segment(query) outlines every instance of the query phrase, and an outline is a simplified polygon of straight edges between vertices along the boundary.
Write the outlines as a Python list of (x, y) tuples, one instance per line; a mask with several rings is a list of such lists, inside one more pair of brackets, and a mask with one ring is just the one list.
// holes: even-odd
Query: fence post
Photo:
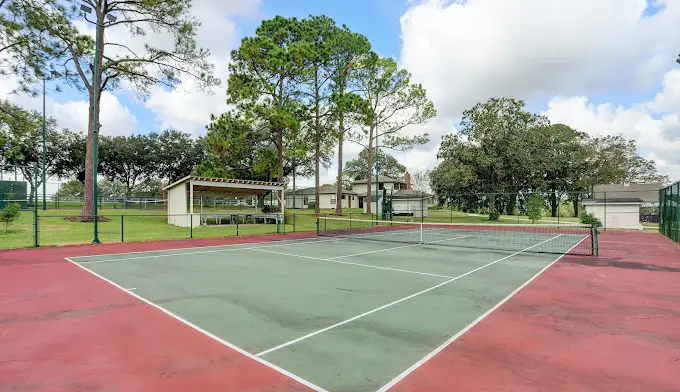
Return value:
[(296, 232), (296, 214), (294, 213), (292, 214), (293, 218), (293, 232)]
[(121, 214), (121, 242), (124, 242), (124, 216), (125, 215)]
[(452, 201), (450, 197), (448, 200), (448, 201), (450, 213), (450, 223), (454, 222), (453, 221), (453, 217), (452, 212), (453, 212)]
[(240, 217), (238, 214), (236, 217), (236, 236), (240, 235), (239, 234), (239, 223)]
[(34, 168), (34, 199), (35, 197), (34, 204), (34, 247), (39, 247), (38, 228), (38, 167), (37, 164)]
[(190, 214), (190, 239), (193, 239), (193, 214), (194, 213)]

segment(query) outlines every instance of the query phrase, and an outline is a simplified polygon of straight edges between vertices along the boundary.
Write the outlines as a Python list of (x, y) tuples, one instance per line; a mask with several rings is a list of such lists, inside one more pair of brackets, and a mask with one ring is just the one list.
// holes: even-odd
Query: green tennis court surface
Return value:
[[(226, 342), (304, 379), (319, 390), (337, 391), (384, 390), (407, 374), (410, 368), (447, 341), (458, 336), (565, 253), (590, 240), (587, 235), (547, 232), (513, 232), (513, 244), (521, 240), (521, 249), (494, 250), (470, 245), (480, 240), (473, 231), (437, 231), (437, 243), (420, 243), (426, 230), (421, 227), (378, 233), (363, 228), (353, 236), (335, 226), (335, 237), (226, 246), (72, 258), (79, 265)], [(493, 244), (508, 243), (506, 232), (482, 233), (490, 248)], [(555, 253), (543, 253), (547, 247)]]

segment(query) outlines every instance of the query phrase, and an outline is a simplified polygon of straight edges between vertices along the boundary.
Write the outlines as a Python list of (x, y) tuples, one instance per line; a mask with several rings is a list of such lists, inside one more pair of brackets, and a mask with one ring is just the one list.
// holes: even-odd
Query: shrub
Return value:
[(294, 219), (294, 215), (292, 213), (288, 212), (287, 211), (284, 215), (284, 223), (287, 224), (293, 224)]
[(281, 210), (277, 207), (279, 206), (270, 205), (266, 205), (261, 209), (262, 213), (268, 214), (275, 213), (279, 213), (280, 211)]
[(3, 234), (7, 232), (10, 225), (12, 224), (19, 214), (20, 206), (18, 203), (12, 203), (8, 205), (7, 204), (6, 209), (0, 212), (0, 223), (4, 223), (4, 227)]
[(500, 217), (500, 213), (497, 211), (491, 211), (489, 214), (489, 220), (492, 221), (498, 221)]
[(583, 212), (581, 215), (580, 219), (582, 224), (593, 225), (597, 227), (603, 226), (599, 218), (595, 217), (593, 213), (589, 213)]
[(534, 223), (541, 219), (544, 203), (543, 199), (538, 192), (533, 192), (530, 196), (527, 201), (527, 215), (530, 220)]

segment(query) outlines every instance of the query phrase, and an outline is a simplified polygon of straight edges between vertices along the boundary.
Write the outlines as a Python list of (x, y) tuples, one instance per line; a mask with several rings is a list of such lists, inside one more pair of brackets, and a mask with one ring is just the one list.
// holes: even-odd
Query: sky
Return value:
[[(404, 131), (410, 134), (428, 133), (431, 141), (410, 151), (393, 154), (412, 172), (437, 166), (436, 154), (442, 136), (456, 131), (463, 111), (492, 97), (511, 97), (526, 100), (527, 110), (545, 115), (554, 123), (563, 123), (592, 135), (621, 134), (636, 141), (642, 155), (657, 162), (658, 170), (675, 181), (680, 179), (680, 64), (674, 62), (680, 52), (680, 36), (676, 33), (680, 20), (680, 0), (328, 0), (193, 0), (192, 13), (203, 22), (198, 32), (198, 43), (211, 51), (216, 73), (222, 80), (227, 80), (230, 51), (238, 47), (241, 38), (252, 35), (261, 21), (278, 15), (302, 17), (312, 14), (324, 14), (369, 38), (375, 52), (394, 59), (412, 74), (412, 81), (423, 85), (439, 114), (425, 124), (412, 126)], [(211, 115), (226, 111), (226, 84), (208, 93), (197, 90), (190, 79), (185, 79), (179, 89), (172, 91), (156, 86), (147, 97), (140, 97), (124, 85), (102, 96), (101, 133), (108, 135), (142, 134), (172, 128), (196, 135), (203, 135)], [(70, 88), (58, 92), (48, 85), (47, 115), (57, 118), (61, 127), (84, 132), (87, 125), (87, 100), (83, 93)], [(31, 109), (41, 109), (41, 99), (9, 94), (15, 82), (10, 78), (0, 81), (0, 95)], [(361, 147), (347, 142), (344, 149), (345, 161), (355, 158)], [(333, 183), (337, 172), (335, 163), (321, 175), (321, 183)], [(122, 31), (110, 31), (107, 39), (127, 39)], [(314, 184), (311, 178), (297, 181), (302, 186)], [(164, 40), (168, 37), (146, 37), (153, 40)], [(79, 28), (91, 32), (84, 23)], [(130, 43), (141, 47), (142, 41)]]

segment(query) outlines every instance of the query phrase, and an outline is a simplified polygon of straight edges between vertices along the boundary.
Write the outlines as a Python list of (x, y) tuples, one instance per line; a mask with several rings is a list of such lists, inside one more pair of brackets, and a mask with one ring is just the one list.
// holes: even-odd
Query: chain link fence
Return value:
[(680, 242), (680, 181), (658, 191), (659, 193), (660, 215), (659, 228), (659, 232), (676, 242)]

